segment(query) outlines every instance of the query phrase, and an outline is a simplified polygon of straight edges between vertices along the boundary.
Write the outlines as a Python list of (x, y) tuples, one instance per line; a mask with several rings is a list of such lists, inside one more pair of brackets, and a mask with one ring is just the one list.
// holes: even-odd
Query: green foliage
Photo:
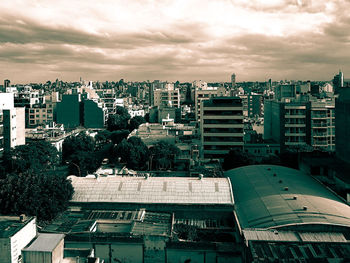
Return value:
[(127, 139), (127, 137), (128, 137), (130, 133), (129, 130), (119, 130), (111, 132), (110, 138), (113, 144), (118, 144), (122, 142), (124, 140), (122, 139)]
[(175, 145), (164, 141), (160, 141), (150, 148), (150, 152), (152, 160), (152, 168), (159, 169), (166, 169), (171, 168), (174, 163), (176, 155), (180, 155), (180, 149)]
[(28, 171), (37, 171), (49, 169), (53, 167), (58, 164), (59, 160), (59, 154), (56, 148), (48, 142), (44, 140), (39, 140), (37, 141), (33, 141), (27, 144), (23, 145), (17, 146), (4, 154), (3, 159), (5, 166), (5, 171), (8, 173), (14, 172), (18, 173), (22, 173)]
[(138, 170), (146, 170), (147, 168), (147, 163), (149, 155), (149, 152), (147, 147), (140, 138), (136, 137), (132, 137), (127, 140), (125, 138), (121, 143), (117, 145), (114, 152), (116, 157), (120, 157), (122, 162), (125, 162), (127, 167), (131, 169)]
[(126, 129), (128, 128), (128, 122), (130, 118), (130, 116), (127, 110), (123, 107), (117, 106), (116, 109), (116, 114), (112, 115), (109, 116), (107, 122), (107, 128), (110, 132), (111, 131)]
[(141, 116), (136, 116), (130, 119), (129, 127), (129, 130), (132, 131), (135, 129), (139, 129), (137, 128), (142, 124), (146, 122), (145, 118)]
[(236, 168), (243, 166), (254, 164), (254, 159), (250, 154), (246, 153), (239, 149), (232, 149), (226, 156), (224, 159), (223, 165), (223, 169), (226, 170), (228, 170)]
[(82, 132), (78, 134), (80, 135), (75, 136), (73, 135), (66, 138), (63, 143), (62, 148), (62, 162), (65, 162), (70, 159), (72, 155), (78, 154), (82, 152), (93, 152), (95, 148), (95, 142), (93, 138), (85, 133), (86, 132)]
[(106, 144), (110, 142), (111, 136), (111, 132), (107, 130), (101, 130), (100, 132), (99, 130), (95, 137), (95, 139), (96, 145), (100, 146)]
[[(89, 173), (92, 173), (97, 170), (101, 163), (104, 157), (100, 155), (100, 150), (95, 150), (95, 140), (84, 132), (83, 132), (76, 136), (71, 136), (65, 139), (63, 143), (62, 152), (62, 161), (65, 165), (66, 162), (69, 166), (69, 173), (79, 176), (85, 176)], [(103, 148), (103, 145), (99, 149)]]
[(2, 214), (23, 214), (36, 216), (40, 220), (51, 220), (59, 213), (66, 209), (74, 191), (70, 181), (64, 176), (59, 176), (54, 174), (34, 173), (25, 173), (21, 174), (10, 174), (4, 179), (0, 181), (0, 210)]

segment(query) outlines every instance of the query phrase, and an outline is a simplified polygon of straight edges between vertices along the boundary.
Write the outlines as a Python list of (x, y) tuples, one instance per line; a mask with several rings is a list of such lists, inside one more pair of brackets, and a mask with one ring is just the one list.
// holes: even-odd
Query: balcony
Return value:
[(306, 133), (302, 132), (296, 132), (290, 133), (292, 132), (287, 133), (286, 131), (285, 136), (292, 136), (296, 137), (294, 136), (301, 137), (306, 136)]
[(287, 128), (295, 127), (296, 128), (301, 128), (306, 127), (306, 124), (304, 123), (286, 123), (285, 126)]

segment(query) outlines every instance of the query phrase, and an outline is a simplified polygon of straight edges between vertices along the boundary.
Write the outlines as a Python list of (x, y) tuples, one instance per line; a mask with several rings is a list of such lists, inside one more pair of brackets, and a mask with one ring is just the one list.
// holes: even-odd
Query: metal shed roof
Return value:
[(270, 165), (252, 165), (238, 168), (228, 171), (224, 174), (230, 178), (232, 185), (235, 202), (235, 208), (238, 218), (240, 224), (243, 229), (250, 228), (274, 228), (288, 225), (305, 224), (320, 224), (337, 225), (350, 227), (350, 207), (340, 198), (313, 178), (305, 174), (300, 171), (285, 167)]
[(228, 178), (204, 178), (200, 179), (196, 178), (172, 177), (150, 177), (146, 179), (143, 177), (124, 177), (120, 176), (91, 178), (70, 176), (75, 193), (72, 198), (71, 202), (98, 202), (121, 203), (165, 204), (206, 204), (214, 205), (218, 204), (225, 205), (233, 205), (233, 200), (230, 182)]
[(28, 251), (47, 252), (51, 252), (54, 250), (64, 237), (64, 234), (52, 234), (40, 233), (37, 237), (30, 245), (23, 249), (23, 251)]

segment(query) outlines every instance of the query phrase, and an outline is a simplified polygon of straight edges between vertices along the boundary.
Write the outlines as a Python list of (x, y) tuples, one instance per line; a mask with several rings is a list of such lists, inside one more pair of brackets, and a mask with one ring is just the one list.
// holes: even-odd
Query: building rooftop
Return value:
[(228, 178), (204, 178), (200, 179), (196, 178), (184, 177), (179, 178), (175, 177), (151, 177), (147, 178), (141, 177), (124, 177), (120, 176), (91, 178), (70, 176), (74, 189), (74, 193), (71, 202), (76, 203), (97, 202), (120, 203), (160, 204), (180, 204), (185, 205), (189, 204), (228, 205), (233, 205), (233, 200), (230, 182)]
[(350, 207), (342, 199), (311, 177), (300, 171), (285, 167), (272, 165), (253, 165), (232, 169), (224, 174), (231, 179), (235, 202), (235, 208), (241, 228), (245, 229), (250, 228), (261, 228), (265, 229), (292, 226), (312, 224), (327, 226), (339, 226), (350, 227)]
[(54, 250), (64, 237), (64, 235), (62, 234), (53, 234), (39, 233), (36, 239), (26, 247), (22, 250), (24, 251), (28, 251), (47, 252), (51, 252)]
[(11, 237), (17, 233), (19, 231), (28, 223), (34, 219), (34, 217), (24, 217), (21, 221), (21, 218), (17, 216), (0, 216), (0, 238), (7, 238)]

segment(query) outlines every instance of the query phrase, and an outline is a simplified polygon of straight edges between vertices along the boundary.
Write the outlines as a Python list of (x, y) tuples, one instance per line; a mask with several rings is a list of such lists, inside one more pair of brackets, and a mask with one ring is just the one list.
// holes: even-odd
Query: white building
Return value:
[(2, 110), (3, 114), (2, 120), (3, 128), (4, 150), (12, 148), (16, 146), (25, 144), (25, 108), (14, 108), (14, 93), (0, 93), (0, 110)]
[(0, 263), (18, 263), (21, 256), (21, 250), (26, 246), (34, 239), (37, 234), (36, 223), (35, 217), (26, 218), (25, 216), (16, 217), (10, 216), (0, 216)]

